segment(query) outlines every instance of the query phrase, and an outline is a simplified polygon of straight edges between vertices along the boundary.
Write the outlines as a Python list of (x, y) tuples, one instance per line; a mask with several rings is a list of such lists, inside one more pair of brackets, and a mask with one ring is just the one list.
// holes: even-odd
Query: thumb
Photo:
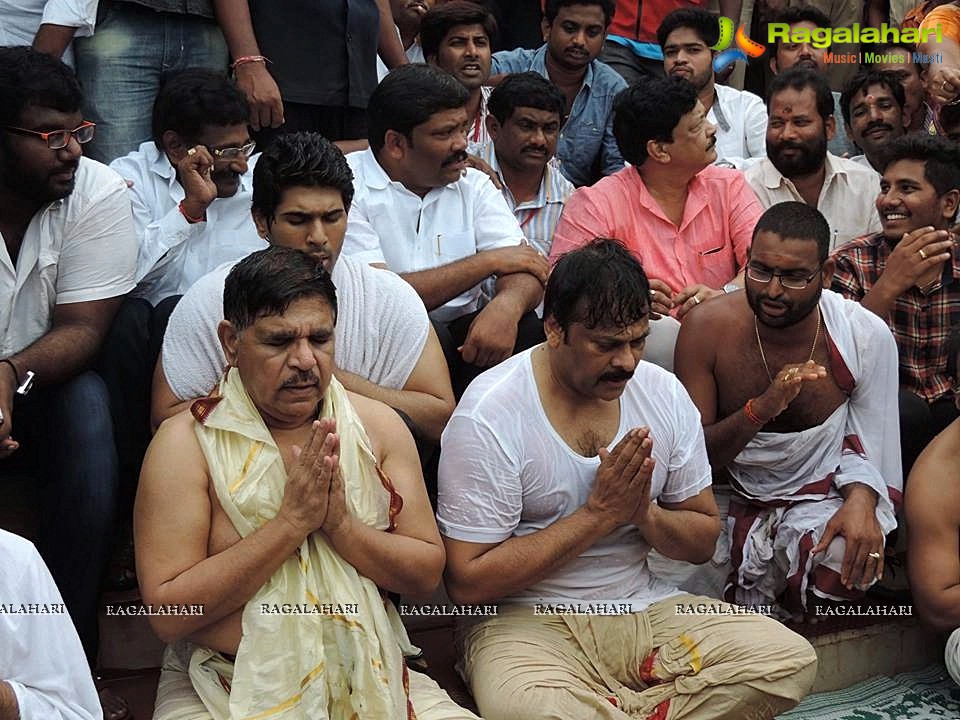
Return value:
[(825, 551), (833, 539), (839, 532), (839, 526), (830, 521), (825, 528), (824, 532), (820, 540), (810, 551), (811, 555), (815, 555)]

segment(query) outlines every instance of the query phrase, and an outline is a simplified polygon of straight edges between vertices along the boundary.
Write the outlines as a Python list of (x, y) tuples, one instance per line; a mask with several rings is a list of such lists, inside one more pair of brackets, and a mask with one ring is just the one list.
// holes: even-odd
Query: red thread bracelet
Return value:
[(207, 221), (205, 216), (198, 218), (194, 218), (188, 214), (184, 207), (184, 200), (181, 201), (178, 207), (181, 214), (187, 221), (188, 223), (193, 224), (201, 223)]
[(268, 58), (262, 55), (250, 55), (246, 56), (242, 56), (236, 59), (229, 67), (234, 70), (241, 65), (258, 62), (266, 64), (266, 63), (270, 62)]
[(743, 410), (748, 421), (757, 426), (762, 426), (766, 424), (753, 410), (752, 404), (753, 402), (753, 398), (746, 400)]

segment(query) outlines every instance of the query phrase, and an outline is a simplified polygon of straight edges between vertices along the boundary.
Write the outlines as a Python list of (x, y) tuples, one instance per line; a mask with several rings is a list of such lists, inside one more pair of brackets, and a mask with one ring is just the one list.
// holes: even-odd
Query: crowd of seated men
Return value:
[[(42, 511), (35, 544), (0, 529), (0, 719), (129, 717), (123, 698), (94, 688), (104, 576), (123, 529), (132, 527), (139, 592), (147, 608), (202, 607), (202, 612), (153, 614), (151, 628), (166, 643), (155, 706), (157, 720), (248, 717), (387, 718), (771, 718), (799, 703), (815, 683), (818, 656), (798, 630), (828, 606), (856, 603), (903, 580), (904, 561), (919, 616), (947, 637), (946, 670), (960, 684), (960, 407), (960, 252), (955, 231), (960, 200), (960, 5), (926, 3), (903, 22), (933, 32), (916, 47), (896, 44), (833, 90), (812, 31), (832, 26), (818, 6), (793, 6), (777, 16), (793, 35), (770, 44), (765, 97), (729, 86), (714, 63), (721, 23), (697, 3), (636, 20), (637, 37), (622, 35), (631, 2), (609, 0), (545, 0), (539, 47), (499, 49), (493, 12), (468, 0), (350, 0), (345, 19), (217, 0), (187, 10), (122, 0), (83, 10), (55, 0), (21, 11), (0, 0), (0, 16), (29, 29), (30, 48), (0, 35), (0, 495), (8, 479), (26, 476)], [(462, 708), (427, 674), (418, 671), (396, 597), (436, 599), (438, 588), (457, 604), (497, 608), (459, 620), (453, 637), (458, 669), (477, 710)], [(144, 56), (173, 31), (199, 40), (172, 64), (112, 56), (115, 44), (139, 36)], [(313, 23), (325, 23), (317, 57), (292, 69)], [(142, 75), (149, 102), (116, 84), (122, 73)]]

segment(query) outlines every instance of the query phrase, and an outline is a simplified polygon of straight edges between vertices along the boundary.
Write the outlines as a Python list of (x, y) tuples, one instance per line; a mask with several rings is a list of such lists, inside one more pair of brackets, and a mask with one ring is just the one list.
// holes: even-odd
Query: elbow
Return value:
[(167, 644), (172, 644), (187, 637), (189, 633), (188, 629), (180, 626), (182, 623), (171, 622), (171, 618), (156, 616), (150, 616), (149, 620), (151, 628), (158, 639)]
[(949, 633), (960, 627), (960, 608), (952, 607), (946, 604), (922, 598), (921, 594), (914, 592), (914, 602), (921, 622), (927, 627), (939, 633)]
[(452, 395), (449, 397), (438, 397), (428, 420), (423, 429), (424, 434), (432, 443), (439, 444), (441, 436), (447, 424), (455, 409), (456, 405)]
[(463, 578), (456, 573), (450, 572), (449, 567), (444, 576), (446, 590), (448, 595), (455, 605), (480, 605), (495, 599), (489, 591), (485, 592), (483, 583), (474, 582), (467, 578)]
[(402, 587), (396, 588), (398, 592), (416, 599), (428, 599), (441, 584), (445, 559), (445, 553), (442, 547), (437, 546), (435, 553), (419, 562), (412, 573), (406, 579)]
[(693, 564), (700, 565), (704, 564), (712, 559), (716, 551), (716, 544), (721, 532), (721, 525), (719, 516), (710, 515), (711, 522), (708, 529), (705, 528), (702, 541), (687, 560)]

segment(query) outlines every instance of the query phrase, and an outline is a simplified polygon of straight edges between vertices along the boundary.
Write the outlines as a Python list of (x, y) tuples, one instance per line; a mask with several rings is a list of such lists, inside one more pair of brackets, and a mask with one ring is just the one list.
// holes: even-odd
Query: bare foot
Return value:
[(103, 712), (104, 720), (132, 720), (128, 705), (125, 699), (115, 694), (109, 688), (105, 688), (99, 691), (99, 698)]

